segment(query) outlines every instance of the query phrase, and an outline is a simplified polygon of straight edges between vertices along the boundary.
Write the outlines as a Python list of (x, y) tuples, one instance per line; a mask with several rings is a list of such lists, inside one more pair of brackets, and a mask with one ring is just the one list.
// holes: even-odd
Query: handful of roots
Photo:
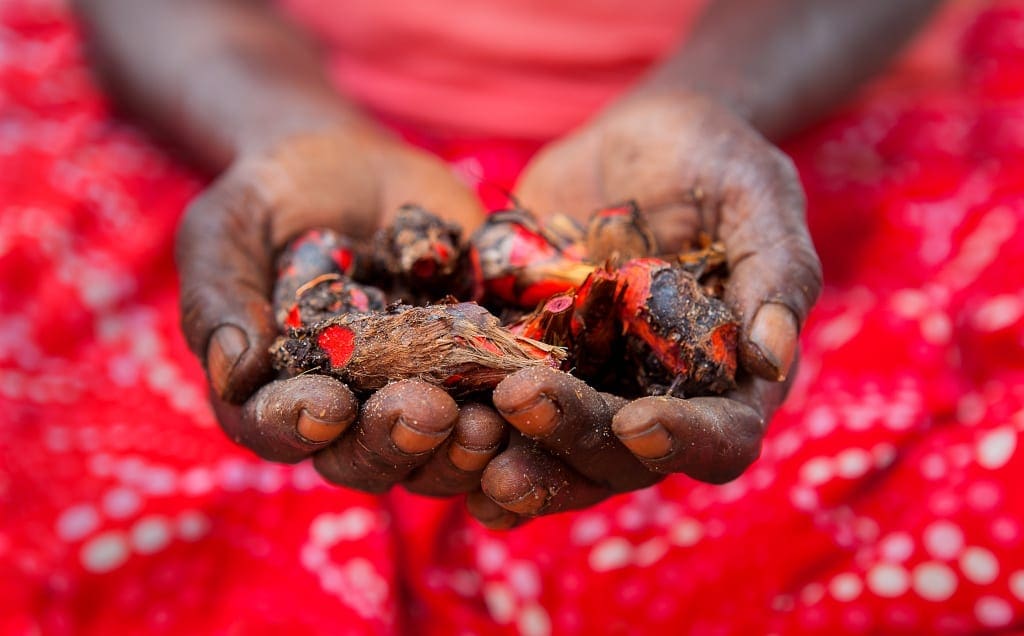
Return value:
[(721, 298), (727, 275), (722, 247), (707, 240), (682, 254), (660, 256), (643, 214), (632, 203), (596, 211), (586, 229), (559, 215), (543, 225), (526, 210), (496, 212), (467, 242), (455, 228), (422, 208), (405, 206), (392, 226), (380, 231), (371, 243), (363, 247), (329, 230), (313, 230), (293, 241), (280, 257), (274, 303), (282, 335), (272, 349), (277, 367), (290, 373), (315, 372), (333, 374), (357, 390), (374, 390), (398, 379), (418, 378), (443, 387), (457, 396), (489, 390), (509, 374), (529, 366), (546, 365), (572, 372), (597, 387), (626, 396), (665, 394), (688, 396), (721, 393), (735, 387), (738, 323)]

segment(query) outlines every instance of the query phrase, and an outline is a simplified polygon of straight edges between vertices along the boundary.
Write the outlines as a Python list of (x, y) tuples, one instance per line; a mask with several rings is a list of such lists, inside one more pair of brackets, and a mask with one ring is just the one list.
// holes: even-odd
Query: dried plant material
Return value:
[(593, 267), (580, 262), (578, 258), (567, 254), (554, 239), (547, 236), (533, 215), (526, 211), (517, 209), (493, 213), (471, 239), (479, 254), (481, 268), (487, 299), (504, 304), (532, 309), (551, 296), (575, 289), (586, 279)]
[[(512, 210), (494, 214), (473, 237), (473, 246), (462, 244), (459, 230), (416, 205), (403, 207), (393, 224), (377, 233), (369, 248), (357, 248), (345, 238), (320, 229), (302, 237), (283, 255), (275, 298), (278, 323), (289, 333), (274, 345), (275, 366), (293, 373), (321, 372), (340, 378), (356, 390), (372, 391), (398, 379), (419, 378), (459, 395), (490, 389), (509, 374), (529, 366), (546, 365), (570, 370), (592, 384), (621, 395), (666, 394), (686, 396), (722, 393), (734, 387), (739, 323), (720, 299), (728, 274), (723, 247), (704, 235), (694, 250), (665, 259), (649, 257), (657, 248), (643, 213), (630, 203), (595, 212), (585, 230), (564, 216), (544, 227), (526, 210)], [(384, 292), (361, 282), (372, 281), (387, 285), (390, 292), (420, 304), (456, 293), (474, 299), (484, 284), (489, 299), (503, 306), (532, 309), (505, 327), (483, 307), (474, 303), (387, 306)], [(598, 260), (585, 260), (587, 251)]]
[(587, 229), (586, 240), (586, 256), (589, 261), (595, 263), (608, 263), (614, 267), (632, 259), (651, 256), (657, 253), (657, 242), (647, 222), (646, 216), (641, 214), (635, 203), (630, 202), (596, 211), (593, 215)]
[[(352, 242), (340, 233), (327, 229), (314, 229), (303, 234), (291, 242), (278, 258), (273, 300), (276, 323), (282, 328), (315, 322), (318, 316), (326, 317), (331, 312), (325, 308), (333, 303), (330, 299), (324, 299), (321, 290), (315, 294), (321, 298), (315, 301), (316, 309), (300, 309), (299, 299), (309, 292), (312, 281), (334, 280), (351, 276), (356, 266), (356, 255)], [(306, 317), (300, 319), (300, 312)]]
[[(584, 379), (613, 391), (691, 395), (721, 393), (735, 386), (739, 324), (721, 299), (727, 274), (724, 248), (704, 235), (697, 250), (675, 256), (673, 262), (648, 257), (658, 249), (642, 212), (631, 203), (596, 211), (586, 229), (586, 252), (596, 258), (584, 262), (577, 251), (570, 255), (544, 233), (536, 219), (524, 210), (512, 210), (488, 221), (474, 236), (481, 254), (485, 285), (489, 296), (522, 307), (531, 307), (547, 298), (561, 298), (575, 290), (569, 338), (558, 332), (559, 343), (569, 346), (571, 368)], [(534, 326), (534, 334), (546, 342), (551, 336), (536, 324), (545, 313), (541, 309), (520, 320)]]
[(475, 248), (462, 240), (461, 229), (419, 206), (406, 205), (399, 209), (394, 222), (377, 232), (374, 237), (372, 256), (365, 260), (373, 266), (360, 273), (360, 277), (395, 288), (395, 295), (416, 303), (438, 300), (450, 294), (462, 300), (478, 300), (482, 294), (482, 277)]
[(440, 386), (457, 395), (494, 388), (505, 376), (521, 369), (542, 365), (558, 367), (566, 354), (561, 348), (513, 334), (500, 326), (497, 318), (475, 303), (461, 303), (452, 305), (394, 306), (383, 312), (345, 315), (322, 322), (311, 328), (293, 330), (288, 337), (279, 339), (272, 349), (276, 365), (293, 373), (317, 371), (337, 377), (356, 390), (377, 390), (392, 381), (415, 378)]
[(310, 281), (296, 290), (293, 298), (286, 301), (282, 299), (275, 313), (282, 330), (311, 326), (334, 317), (355, 313), (359, 314), (383, 310), (387, 305), (387, 299), (382, 291), (372, 286), (358, 284), (339, 274), (324, 274)]
[(508, 329), (515, 334), (561, 347), (573, 347), (572, 323), (575, 307), (575, 293), (571, 291), (553, 296), (544, 302), (533, 312), (508, 325)]

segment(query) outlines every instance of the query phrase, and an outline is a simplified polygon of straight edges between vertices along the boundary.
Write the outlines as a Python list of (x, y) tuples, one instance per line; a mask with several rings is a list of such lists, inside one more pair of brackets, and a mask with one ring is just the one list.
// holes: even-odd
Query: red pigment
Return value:
[(559, 296), (547, 302), (544, 309), (551, 312), (560, 312), (569, 308), (573, 305), (574, 299), (572, 296)]
[(338, 325), (333, 325), (323, 330), (317, 340), (318, 346), (329, 355), (332, 368), (342, 368), (352, 356), (355, 348), (354, 343), (355, 335), (352, 330)]
[(434, 276), (437, 270), (437, 265), (435, 260), (429, 258), (425, 258), (416, 261), (411, 268), (411, 273), (416, 277), (424, 279), (430, 278)]
[(351, 251), (347, 249), (337, 249), (331, 255), (333, 260), (338, 266), (342, 272), (349, 273), (353, 262), (353, 255)]
[(596, 215), (600, 217), (627, 216), (631, 214), (632, 210), (631, 206), (626, 205), (612, 208), (607, 208), (601, 211)]
[(528, 306), (535, 306), (539, 304), (554, 295), (563, 293), (574, 289), (574, 285), (570, 282), (566, 281), (558, 281), (552, 280), (537, 283), (528, 287), (521, 293), (519, 302), (523, 305)]
[(298, 328), (302, 326), (302, 321), (299, 307), (298, 305), (294, 305), (289, 312), (284, 325), (291, 328)]

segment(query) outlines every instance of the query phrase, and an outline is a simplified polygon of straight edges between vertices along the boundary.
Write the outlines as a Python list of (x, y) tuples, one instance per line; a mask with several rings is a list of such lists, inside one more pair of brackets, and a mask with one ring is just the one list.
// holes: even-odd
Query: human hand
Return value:
[(684, 400), (668, 397), (645, 397), (630, 403), (599, 394), (565, 375), (519, 373), (498, 386), (493, 397), (497, 409), (524, 436), (493, 460), (483, 476), (483, 490), (490, 498), (472, 495), (470, 506), (476, 516), (496, 526), (514, 522), (514, 515), (529, 516), (590, 505), (616, 492), (646, 487), (668, 473), (682, 472), (701, 480), (718, 483), (737, 477), (758, 455), (765, 424), (786, 395), (796, 354), (799, 329), (821, 288), (820, 266), (805, 225), (803, 193), (791, 162), (746, 123), (704, 96), (683, 95), (636, 98), (615, 106), (579, 131), (543, 150), (525, 170), (516, 192), (519, 201), (542, 217), (559, 211), (583, 220), (591, 211), (631, 199), (646, 211), (661, 253), (673, 253), (705, 232), (724, 243), (731, 276), (724, 298), (741, 323), (739, 387), (725, 396)]
[(415, 380), (397, 383), (373, 395), (362, 408), (345, 385), (327, 376), (309, 375), (275, 381), (268, 349), (278, 333), (270, 303), (274, 257), (293, 236), (312, 227), (330, 227), (359, 240), (388, 222), (402, 204), (414, 201), (471, 231), (484, 215), (476, 199), (440, 161), (375, 132), (335, 131), (292, 137), (241, 157), (189, 207), (178, 233), (176, 254), (181, 280), (182, 327), (188, 342), (208, 373), (214, 410), (227, 435), (269, 460), (294, 462), (315, 453), (315, 466), (329, 481), (376, 493), (404, 480), (421, 493), (444, 495), (478, 486), (480, 471), (505, 434), (500, 418), (479, 405), (460, 410), (444, 391)]

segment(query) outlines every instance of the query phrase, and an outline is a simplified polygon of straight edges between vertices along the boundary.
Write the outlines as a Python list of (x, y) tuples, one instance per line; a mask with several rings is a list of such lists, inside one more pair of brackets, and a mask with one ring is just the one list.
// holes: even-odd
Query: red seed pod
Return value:
[(291, 301), (277, 305), (276, 314), (279, 327), (284, 330), (310, 326), (327, 319), (350, 313), (366, 313), (383, 310), (387, 305), (387, 299), (382, 291), (372, 286), (358, 284), (343, 276), (336, 274), (325, 274), (314, 279), (296, 290), (294, 297)]
[(406, 205), (400, 208), (394, 221), (375, 235), (373, 243), (372, 271), (359, 273), (361, 278), (377, 281), (386, 280), (401, 290), (398, 295), (408, 296), (410, 300), (421, 301), (437, 300), (449, 295), (465, 300), (478, 300), (483, 292), (483, 282), (478, 258), (474, 247), (463, 242), (461, 229), (419, 206)]
[(475, 303), (462, 303), (451, 305), (431, 305), (422, 307), (394, 306), (383, 312), (344, 315), (318, 324), (312, 328), (295, 330), (286, 338), (280, 338), (272, 350), (276, 367), (296, 373), (314, 370), (336, 376), (355, 390), (377, 390), (392, 381), (415, 378), (443, 387), (456, 395), (492, 389), (510, 373), (532, 366), (559, 366), (566, 354), (561, 348), (512, 334), (500, 326), (497, 318)]
[(277, 277), (274, 289), (273, 300), (277, 325), (282, 326), (288, 323), (289, 317), (295, 310), (299, 289), (326, 275), (351, 276), (356, 266), (356, 255), (352, 243), (347, 237), (329, 229), (314, 229), (304, 233), (290, 243), (281, 254), (277, 263)]
[(618, 270), (619, 316), (624, 328), (628, 355), (635, 361), (642, 375), (641, 384), (650, 390), (663, 387), (672, 392), (679, 388), (686, 396), (722, 393), (735, 387), (739, 326), (732, 313), (723, 302), (704, 293), (696, 278), (680, 266), (674, 266), (659, 259), (648, 258), (630, 261)]
[(566, 254), (552, 238), (548, 237), (531, 214), (523, 210), (509, 210), (492, 214), (471, 239), (479, 253), (486, 293), (490, 298), (514, 306), (532, 308), (551, 296), (569, 291), (579, 286), (593, 268), (582, 264)]

